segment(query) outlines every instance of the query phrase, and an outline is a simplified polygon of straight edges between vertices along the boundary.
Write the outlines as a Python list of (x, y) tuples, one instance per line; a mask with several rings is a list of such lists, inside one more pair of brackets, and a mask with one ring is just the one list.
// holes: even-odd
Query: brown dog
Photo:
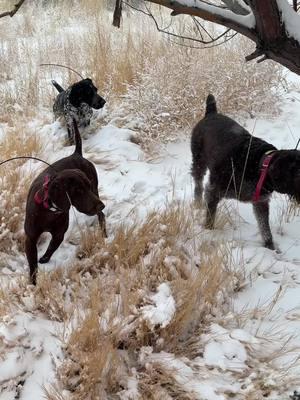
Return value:
[(52, 255), (62, 242), (69, 225), (69, 210), (72, 205), (80, 212), (90, 215), (97, 215), (104, 235), (106, 238), (105, 217), (102, 211), (105, 206), (99, 198), (97, 173), (94, 165), (82, 156), (82, 144), (80, 134), (75, 120), (73, 120), (73, 124), (76, 147), (74, 153), (70, 156), (57, 161), (46, 169), (33, 181), (28, 194), (26, 207), (25, 228), (26, 239), (25, 240), (25, 250), (30, 269), (30, 282), (35, 285), (38, 265), (37, 246), (38, 239), (43, 232), (50, 232), (52, 236), (49, 246), (45, 253), (39, 260), (40, 263), (47, 263), (50, 259)]

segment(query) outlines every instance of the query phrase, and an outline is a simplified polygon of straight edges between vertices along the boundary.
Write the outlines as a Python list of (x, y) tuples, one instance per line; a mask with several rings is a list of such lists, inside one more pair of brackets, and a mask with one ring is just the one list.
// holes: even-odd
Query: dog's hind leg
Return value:
[(29, 266), (30, 269), (29, 274), (30, 283), (34, 285), (36, 285), (36, 279), (38, 267), (37, 250), (37, 242), (38, 236), (36, 237), (30, 237), (26, 234), (25, 245), (25, 251)]
[(203, 180), (207, 167), (206, 162), (203, 156), (201, 156), (201, 153), (197, 152), (198, 153), (193, 153), (193, 159), (191, 171), (192, 176), (193, 176), (195, 188), (194, 186), (194, 197), (195, 201), (197, 204), (201, 204), (202, 200), (203, 186)]
[(265, 201), (261, 201), (253, 204), (253, 208), (254, 212), (259, 228), (261, 234), (264, 242), (264, 247), (273, 250), (275, 249), (274, 245), (271, 231), (269, 223), (269, 201), (267, 200)]
[(211, 180), (206, 187), (205, 192), (206, 217), (205, 224), (205, 228), (209, 229), (213, 229), (214, 225), (217, 207), (220, 197), (219, 191), (217, 189), (216, 185), (212, 184)]

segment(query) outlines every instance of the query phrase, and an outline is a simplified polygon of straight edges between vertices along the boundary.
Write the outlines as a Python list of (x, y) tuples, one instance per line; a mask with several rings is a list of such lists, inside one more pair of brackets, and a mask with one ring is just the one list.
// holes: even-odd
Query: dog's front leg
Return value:
[(62, 242), (64, 238), (64, 233), (66, 232), (51, 232), (52, 237), (48, 247), (45, 253), (39, 260), (40, 263), (47, 263), (50, 259), (52, 255), (60, 245)]
[(30, 270), (29, 273), (30, 284), (36, 285), (36, 279), (38, 266), (37, 257), (37, 239), (39, 238), (32, 238), (26, 235), (25, 244), (25, 250)]
[(103, 233), (103, 235), (106, 239), (107, 237), (106, 224), (105, 217), (104, 213), (101, 211), (102, 212), (98, 212), (98, 214), (97, 214), (100, 227)]
[(71, 145), (74, 144), (74, 140), (73, 129), (72, 130), (73, 124), (73, 120), (67, 112), (65, 115), (66, 124), (68, 135), (69, 144)]
[(216, 187), (210, 183), (209, 183), (205, 191), (205, 195), (206, 215), (205, 228), (209, 229), (213, 229), (214, 225), (217, 207), (218, 203), (220, 199), (219, 193)]
[(261, 201), (253, 204), (253, 207), (255, 215), (259, 228), (261, 234), (264, 242), (264, 246), (269, 249), (273, 250), (275, 249), (274, 245), (271, 231), (269, 223), (269, 200), (265, 200), (267, 201)]

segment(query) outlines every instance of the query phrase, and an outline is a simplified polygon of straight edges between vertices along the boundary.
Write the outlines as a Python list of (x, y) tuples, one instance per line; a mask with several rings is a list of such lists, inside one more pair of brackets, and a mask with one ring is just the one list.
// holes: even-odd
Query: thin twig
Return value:
[(170, 39), (171, 43), (175, 44), (179, 46), (186, 47), (193, 49), (197, 49), (201, 50), (203, 49), (207, 49), (220, 46), (224, 44), (235, 37), (238, 33), (236, 31), (235, 33), (231, 35), (228, 39), (224, 39), (223, 41), (219, 43), (215, 43), (211, 45), (205, 46), (198, 46), (186, 45), (186, 44), (171, 40)]
[(3, 160), (5, 161), (0, 162), (0, 166), (6, 163), (14, 160), (27, 159), (31, 159), (42, 162), (43, 163), (54, 169), (51, 164), (39, 158), (31, 156), (16, 156), (18, 157), (13, 157), (9, 159)]
[[(214, 47), (220, 45), (214, 42), (216, 42), (227, 34), (231, 29), (227, 29), (223, 33), (216, 37), (213, 37), (202, 25), (195, 17), (192, 17), (193, 21), (194, 22), (198, 32), (201, 37), (201, 39), (196, 38), (177, 34), (166, 29), (169, 27), (161, 28), (155, 17), (149, 8), (145, 4), (146, 11), (136, 7), (130, 4), (123, 0), (123, 4), (136, 11), (142, 13), (146, 15), (152, 19), (155, 25), (157, 30), (160, 32), (176, 38), (199, 43), (206, 45), (213, 44), (215, 45), (204, 47), (200, 47), (185, 45), (181, 43), (173, 42), (174, 43), (181, 45), (184, 47), (188, 47), (192, 48), (199, 49)], [(200, 28), (207, 34), (210, 40), (204, 40)], [(225, 39), (221, 44), (223, 44), (232, 39), (236, 34), (234, 34), (229, 38)]]
[(70, 67), (59, 64), (47, 63), (43, 63), (39, 65), (42, 66), (56, 66), (68, 69), (75, 73), (79, 76), (82, 78), (80, 79), (84, 79), (82, 75), (80, 74), (75, 70)]

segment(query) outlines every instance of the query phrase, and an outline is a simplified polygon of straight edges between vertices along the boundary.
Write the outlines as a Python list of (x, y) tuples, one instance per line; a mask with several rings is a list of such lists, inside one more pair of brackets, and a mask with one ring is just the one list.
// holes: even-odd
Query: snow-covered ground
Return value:
[[(193, 359), (178, 358), (173, 354), (164, 352), (154, 353), (151, 348), (144, 348), (140, 353), (140, 363), (165, 366), (175, 377), (176, 382), (194, 399), (209, 400), (221, 400), (229, 398), (246, 399), (251, 379), (247, 373), (250, 364), (257, 362), (257, 375), (261, 375), (263, 379), (266, 366), (274, 371), (263, 384), (270, 387), (269, 399), (289, 399), (289, 395), (300, 386), (283, 387), (280, 396), (273, 388), (280, 387), (283, 374), (290, 375), (293, 382), (300, 371), (298, 360), (300, 347), (300, 216), (294, 216), (288, 223), (284, 218), (286, 203), (285, 197), (274, 194), (271, 206), (271, 227), (275, 242), (280, 252), (263, 248), (251, 205), (226, 200), (232, 223), (211, 231), (202, 231), (207, 240), (227, 242), (231, 246), (233, 259), (245, 277), (244, 286), (232, 297), (228, 315), (224, 315), (225, 327), (215, 322), (200, 339), (206, 343), (204, 353)], [(193, 185), (190, 174), (191, 156), (188, 138), (162, 146), (158, 155), (150, 158), (131, 138), (134, 132), (109, 125), (96, 129), (99, 121), (95, 119), (83, 142), (85, 157), (94, 162), (98, 171), (101, 196), (105, 199), (108, 234), (111, 238), (114, 234), (114, 227), (121, 222), (130, 223), (136, 216), (142, 219), (152, 209), (163, 209), (167, 201), (178, 199), (184, 202), (192, 201)], [(44, 399), (44, 387), (55, 380), (56, 364), (64, 357), (60, 333), (63, 328), (59, 322), (47, 320), (43, 314), (32, 308), (34, 289), (29, 287), (25, 291), (23, 302), (27, 306), (16, 313), (8, 313), (0, 322), (0, 400), (10, 400), (18, 398), (22, 400)], [(252, 133), (272, 143), (279, 148), (294, 148), (299, 137), (300, 115), (299, 111), (300, 93), (293, 91), (283, 97), (281, 115), (271, 120), (247, 120), (245, 126)], [(143, 307), (142, 312), (149, 324), (166, 326), (172, 318), (177, 305), (167, 283), (162, 283), (150, 297), (152, 303)], [(85, 224), (92, 219), (71, 210), (71, 223), (65, 239), (48, 264), (38, 267), (48, 271), (60, 266), (70, 267), (76, 251), (78, 224)], [(73, 148), (63, 146), (65, 132), (58, 122), (42, 126), (39, 121), (32, 121), (31, 125), (45, 140), (47, 161), (52, 162), (72, 152)], [(0, 290), (5, 290), (5, 285), (13, 283), (27, 268), (24, 254), (12, 257), (7, 256), (0, 272)], [(131, 384), (118, 398), (139, 400), (138, 387), (133, 376)], [(30, 169), (40, 167), (35, 162), (30, 161)], [(44, 250), (46, 243), (42, 243), (39, 252)], [(199, 372), (204, 365), (206, 374)]]

